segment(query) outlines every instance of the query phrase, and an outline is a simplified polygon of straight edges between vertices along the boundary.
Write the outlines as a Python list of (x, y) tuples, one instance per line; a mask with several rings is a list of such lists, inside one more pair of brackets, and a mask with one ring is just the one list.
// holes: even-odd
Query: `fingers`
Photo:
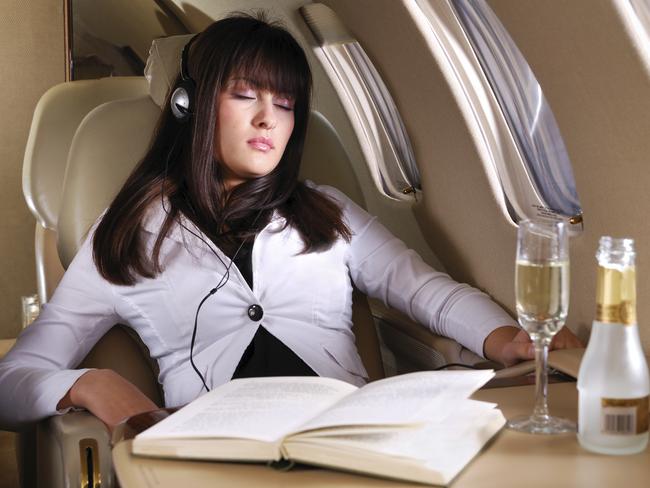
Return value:
[(532, 342), (525, 343), (513, 343), (514, 352), (515, 356), (518, 360), (530, 360), (535, 358), (535, 348)]
[[(494, 330), (486, 339), (484, 347), (485, 356), (490, 359), (500, 362), (506, 366), (510, 366), (522, 361), (534, 359), (535, 354), (534, 347), (526, 331), (522, 329), (518, 329), (514, 327), (505, 326)], [(558, 349), (579, 348), (584, 347), (580, 340), (567, 328), (563, 328), (556, 335), (551, 344), (550, 349)]]
[[(534, 359), (535, 353), (534, 345), (528, 340), (526, 341), (513, 341), (505, 345), (503, 351), (503, 361), (505, 366), (508, 367), (522, 361)], [(527, 334), (525, 338), (528, 338)]]
[(557, 349), (584, 348), (584, 345), (571, 330), (565, 327), (558, 332), (551, 343), (550, 350)]
[[(511, 366), (519, 362), (527, 360), (531, 360), (535, 358), (535, 350), (534, 345), (526, 332), (522, 329), (508, 342), (503, 345), (501, 357), (501, 362), (507, 367)], [(557, 333), (552, 342), (550, 349), (559, 349), (580, 348), (584, 347), (581, 341), (567, 328), (563, 328)]]

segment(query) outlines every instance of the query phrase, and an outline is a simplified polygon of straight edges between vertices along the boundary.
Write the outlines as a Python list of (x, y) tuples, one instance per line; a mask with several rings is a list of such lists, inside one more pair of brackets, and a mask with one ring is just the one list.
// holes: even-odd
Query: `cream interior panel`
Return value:
[(645, 299), (650, 293), (650, 230), (647, 213), (650, 203), (650, 174), (647, 170), (650, 152), (650, 75), (612, 0), (576, 0), (557, 2), (488, 0), (506, 27), (533, 69), (554, 112), (571, 158), (578, 192), (584, 212), (585, 223), (583, 236), (572, 240), (571, 257), (572, 284), (569, 321), (583, 329), (589, 328), (595, 313), (596, 248), (600, 235), (634, 238), (637, 252), (637, 287), (639, 328), (646, 355), (650, 354), (650, 301)]
[[(338, 138), (338, 144), (330, 143), (332, 137), (337, 137), (331, 133), (333, 129), (330, 123), (318, 112), (313, 112), (311, 116), (312, 121), (308, 127), (302, 160), (300, 177), (311, 179), (319, 184), (335, 186), (359, 205), (364, 206), (365, 200), (357, 179), (349, 177), (351, 163), (344, 151)], [(322, 146), (330, 142), (327, 148)]]
[[(354, 132), (334, 89), (312, 50), (316, 45), (311, 33), (298, 12), (299, 7), (309, 2), (302, 0), (277, 0), (273, 2), (262, 0), (194, 0), (190, 4), (183, 0), (166, 0), (179, 12), (188, 28), (194, 33), (204, 29), (211, 21), (222, 17), (233, 11), (252, 11), (256, 9), (265, 9), (273, 19), (280, 19), (295, 36), (305, 49), (312, 69), (314, 81), (313, 100), (313, 109), (321, 113), (335, 128), (352, 163), (349, 175), (340, 174), (342, 179), (338, 182), (331, 180), (327, 183), (343, 188), (350, 184), (344, 180), (356, 177), (365, 201), (365, 208), (371, 213), (380, 217), (382, 223), (414, 249), (430, 264), (441, 269), (440, 263), (425, 240), (412, 213), (410, 204), (391, 200), (380, 195), (373, 182)], [(303, 176), (318, 182), (318, 172), (313, 173), (303, 170)], [(355, 9), (358, 2), (341, 2), (351, 4)]]

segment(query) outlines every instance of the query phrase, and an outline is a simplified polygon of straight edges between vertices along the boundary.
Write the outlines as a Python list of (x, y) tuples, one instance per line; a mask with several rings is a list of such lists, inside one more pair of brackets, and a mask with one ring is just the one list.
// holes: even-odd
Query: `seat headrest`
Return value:
[(144, 75), (149, 85), (149, 94), (155, 103), (162, 108), (165, 102), (166, 97), (180, 71), (180, 61), (182, 50), (185, 45), (195, 34), (173, 36), (157, 39), (152, 42), (144, 72)]
[(55, 230), (57, 224), (64, 174), (71, 142), (74, 134), (84, 117), (95, 107), (112, 100), (141, 96), (147, 94), (147, 86), (143, 77), (114, 77), (95, 80), (86, 80), (62, 83), (50, 88), (40, 99), (35, 109), (23, 161), (23, 192), (29, 209), (43, 227)]

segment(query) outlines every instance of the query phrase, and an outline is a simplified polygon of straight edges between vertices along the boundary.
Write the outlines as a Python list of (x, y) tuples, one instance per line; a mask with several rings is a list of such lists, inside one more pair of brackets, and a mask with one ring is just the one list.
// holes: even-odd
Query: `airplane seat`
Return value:
[[(74, 133), (68, 154), (56, 228), (58, 236), (58, 255), (64, 267), (70, 263), (92, 224), (109, 204), (133, 168), (147, 151), (160, 110), (160, 98), (154, 93), (126, 99), (114, 100), (97, 106), (85, 116)], [(103, 488), (115, 486), (111, 465), (111, 440), (103, 423), (87, 412), (72, 412), (44, 420), (36, 425), (36, 486), (61, 487), (100, 481)], [(122, 328), (117, 326), (101, 339), (79, 367), (111, 368), (141, 388), (157, 405), (163, 405), (155, 364), (151, 363), (145, 347)], [(382, 378), (384, 374), (377, 334), (367, 301), (361, 293), (355, 291), (353, 310), (354, 330), (358, 348), (371, 380)], [(322, 116), (316, 114), (311, 117), (306, 143), (306, 154), (317, 153), (326, 160), (338, 160), (345, 155), (338, 137), (330, 123)], [(152, 68), (148, 70), (150, 87), (160, 86), (155, 75), (158, 71)], [(22, 471), (35, 458), (22, 451)], [(96, 82), (98, 87), (102, 80), (87, 82), (89, 87)], [(178, 63), (170, 63), (171, 69), (177, 69)]]
[[(57, 250), (57, 229), (62, 190), (68, 155), (74, 134), (84, 117), (95, 107), (112, 100), (143, 95), (148, 92), (147, 82), (139, 76), (62, 83), (51, 88), (41, 97), (35, 109), (26, 146), (23, 164), (23, 192), (28, 207), (36, 219), (35, 230), (35, 255), (37, 290), (41, 304), (48, 301), (64, 272)], [(33, 486), (36, 482), (35, 476), (36, 470), (33, 453), (36, 448), (36, 431), (28, 428), (17, 437), (16, 444), (20, 480), (23, 486)]]
[[(103, 79), (69, 82), (54, 86), (45, 93), (36, 107), (25, 152), (23, 171), (23, 190), (28, 206), (36, 219), (35, 246), (38, 291), (41, 303), (46, 302), (53, 292), (64, 270), (56, 248), (59, 235), (58, 227), (66, 167), (74, 135), (86, 115), (99, 105), (113, 100), (146, 95), (149, 87), (143, 77), (104, 78)], [(17, 437), (17, 454), (20, 480), (23, 486), (34, 486), (37, 482), (35, 476), (48, 464), (46, 452), (37, 447), (48, 444), (35, 441), (48, 436), (48, 430), (43, 428), (44, 422), (35, 429), (28, 429)], [(129, 353), (119, 363), (126, 368), (128, 364), (142, 362), (142, 355), (137, 344), (129, 339), (121, 349)], [(108, 334), (108, 342), (119, 341), (120, 329), (115, 329)], [(103, 351), (100, 347), (88, 357), (95, 360)], [(49, 465), (60, 470), (60, 459), (55, 459)], [(40, 485), (48, 485), (49, 474), (41, 478)], [(142, 383), (137, 377), (131, 380), (137, 384)], [(141, 386), (154, 395), (160, 396), (159, 392), (152, 392)], [(34, 451), (39, 451), (36, 460)]]

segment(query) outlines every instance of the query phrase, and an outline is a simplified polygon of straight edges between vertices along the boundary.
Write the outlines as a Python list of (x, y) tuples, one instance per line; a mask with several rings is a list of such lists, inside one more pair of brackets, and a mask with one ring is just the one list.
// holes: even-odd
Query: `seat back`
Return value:
[(90, 112), (81, 123), (72, 141), (69, 154), (57, 228), (58, 234), (58, 249), (62, 264), (67, 267), (79, 248), (92, 224), (109, 205), (138, 162), (142, 159), (148, 149), (160, 111), (147, 94), (136, 98), (115, 101), (101, 105)]
[(65, 169), (72, 139), (82, 119), (94, 108), (108, 101), (147, 94), (148, 86), (142, 77), (125, 77), (123, 78), (109, 78), (92, 81), (80, 81), (59, 84), (49, 89), (40, 99), (35, 109), (23, 161), (23, 192), (27, 205), (36, 219), (35, 242), (35, 255), (38, 293), (42, 303), (47, 302), (63, 273), (56, 250), (56, 233)]

